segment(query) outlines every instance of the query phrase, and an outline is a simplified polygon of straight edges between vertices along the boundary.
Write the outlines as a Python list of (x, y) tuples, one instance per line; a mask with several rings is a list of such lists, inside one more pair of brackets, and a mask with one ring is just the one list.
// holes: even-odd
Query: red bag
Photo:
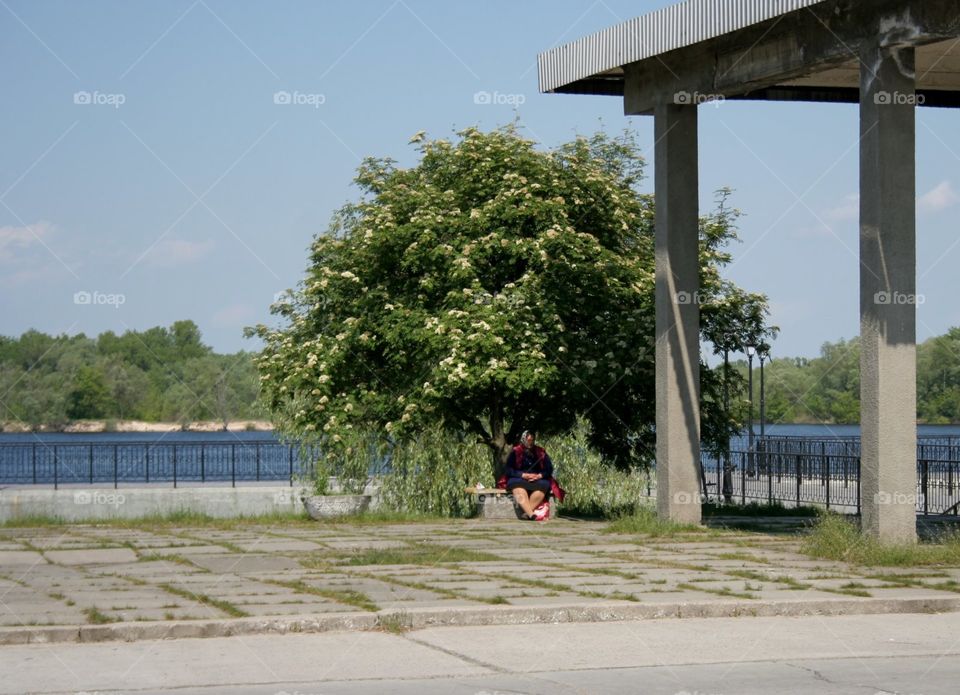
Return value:
[(555, 478), (550, 478), (551, 486), (551, 493), (555, 499), (556, 498), (558, 502), (562, 502), (565, 496), (566, 492), (563, 488), (560, 487)]

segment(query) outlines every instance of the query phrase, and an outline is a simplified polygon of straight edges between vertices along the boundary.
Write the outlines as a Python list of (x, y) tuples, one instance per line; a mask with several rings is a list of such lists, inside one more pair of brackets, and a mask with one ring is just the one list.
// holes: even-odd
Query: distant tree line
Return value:
[[(106, 332), (93, 339), (82, 335), (54, 337), (31, 329), (17, 338), (0, 336), (0, 421), (57, 427), (79, 419), (131, 419), (159, 422), (229, 421), (268, 417), (258, 397), (258, 376), (252, 352), (219, 355), (202, 342), (200, 329), (190, 320), (142, 331)], [(765, 366), (767, 422), (779, 423), (859, 423), (859, 342), (857, 338), (824, 344), (817, 358), (789, 357), (775, 358)], [(960, 326), (918, 345), (917, 370), (918, 421), (931, 424), (960, 423)], [(759, 418), (759, 368), (754, 360), (754, 416)], [(731, 364), (741, 379), (747, 376), (746, 360)], [(747, 415), (742, 403), (733, 403), (738, 421)], [(714, 369), (714, 378), (720, 378), (722, 368)]]
[(18, 338), (0, 336), (0, 421), (19, 422), (35, 428), (42, 425), (56, 427), (81, 419), (132, 419), (148, 421), (186, 423), (203, 420), (221, 421), (225, 425), (232, 420), (265, 417), (265, 413), (258, 401), (258, 379), (251, 353), (218, 354), (202, 342), (200, 330), (191, 320), (177, 321), (168, 328), (156, 327), (143, 331), (127, 331), (120, 336), (109, 330), (92, 339), (83, 334), (54, 336), (30, 329)]
[[(859, 339), (824, 344), (818, 358), (776, 358), (765, 366), (767, 422), (854, 424), (860, 421)], [(931, 338), (919, 345), (917, 351), (917, 414), (919, 422), (929, 424), (947, 424), (960, 422), (960, 327), (952, 328), (944, 335)], [(759, 370), (754, 359), (754, 415), (759, 419)], [(736, 366), (743, 376), (747, 375), (747, 363), (741, 360)]]

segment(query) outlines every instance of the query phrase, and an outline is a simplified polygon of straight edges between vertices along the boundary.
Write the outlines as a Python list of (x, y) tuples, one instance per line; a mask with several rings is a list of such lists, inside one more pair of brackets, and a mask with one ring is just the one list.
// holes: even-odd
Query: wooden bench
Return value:
[(479, 489), (475, 487), (467, 487), (464, 492), (476, 496), (477, 504), (477, 516), (483, 518), (510, 519), (520, 518), (521, 513), (514, 500), (511, 492), (503, 489), (486, 487)]

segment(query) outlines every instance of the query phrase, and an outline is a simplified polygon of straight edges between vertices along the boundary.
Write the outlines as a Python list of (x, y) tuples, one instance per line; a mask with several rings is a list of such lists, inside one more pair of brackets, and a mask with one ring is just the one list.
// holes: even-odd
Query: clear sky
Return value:
[[(413, 163), (409, 137), (421, 129), (440, 137), (472, 124), (488, 129), (519, 117), (531, 136), (549, 147), (595, 129), (633, 127), (646, 148), (653, 146), (652, 119), (623, 116), (620, 98), (538, 94), (535, 60), (538, 52), (668, 4), (662, 0), (356, 0), (349, 2), (319, 0), (0, 0), (0, 293), (0, 334), (17, 335), (32, 327), (52, 334), (137, 329), (192, 318), (218, 352), (259, 347), (241, 336), (243, 326), (267, 321), (274, 295), (301, 279), (311, 237), (325, 229), (334, 210), (358, 194), (350, 180), (361, 157), (375, 154)], [(858, 109), (850, 105), (739, 103), (701, 106), (701, 208), (711, 207), (714, 189), (735, 188), (733, 203), (745, 212), (730, 277), (747, 289), (768, 293), (781, 332), (774, 354), (815, 356), (822, 342), (858, 334)], [(918, 289), (925, 301), (918, 309), (918, 338), (923, 339), (960, 323), (955, 264), (959, 259), (960, 113), (922, 108), (918, 113)]]

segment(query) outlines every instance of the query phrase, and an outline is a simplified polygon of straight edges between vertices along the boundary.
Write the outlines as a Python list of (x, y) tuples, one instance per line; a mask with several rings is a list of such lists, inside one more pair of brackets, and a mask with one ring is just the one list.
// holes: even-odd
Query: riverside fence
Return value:
[[(818, 438), (778, 436), (756, 438), (753, 445), (718, 454), (704, 452), (701, 460), (704, 493), (707, 498), (719, 501), (779, 503), (791, 505), (815, 504), (844, 511), (859, 511), (861, 498), (860, 473), (860, 440), (856, 437)], [(917, 446), (917, 488), (911, 500), (921, 514), (957, 514), (960, 509), (960, 437), (920, 437)]]
[(287, 481), (291, 486), (297, 477), (309, 470), (318, 452), (311, 447), (285, 444), (274, 440), (242, 440), (238, 441), (53, 443), (42, 442), (0, 443), (0, 485), (51, 485), (55, 488), (65, 485), (105, 485), (169, 483), (174, 487), (184, 483), (242, 483)]
[[(299, 476), (308, 474), (319, 453), (315, 448), (270, 440), (240, 440), (236, 441), (51, 443), (39, 441), (0, 444), (0, 485), (35, 485), (42, 486), (160, 484), (246, 484), (285, 481), (292, 486)], [(744, 442), (727, 455), (704, 452), (701, 458), (703, 493), (710, 500), (744, 502), (753, 501), (793, 505), (814, 504), (845, 511), (860, 511), (860, 443), (857, 437), (818, 438), (790, 436), (769, 436), (755, 439), (752, 449)], [(960, 437), (920, 437), (917, 448), (917, 486), (914, 501), (919, 514), (960, 514)], [(388, 462), (376, 471), (385, 472)], [(563, 461), (556, 462), (562, 472)]]

